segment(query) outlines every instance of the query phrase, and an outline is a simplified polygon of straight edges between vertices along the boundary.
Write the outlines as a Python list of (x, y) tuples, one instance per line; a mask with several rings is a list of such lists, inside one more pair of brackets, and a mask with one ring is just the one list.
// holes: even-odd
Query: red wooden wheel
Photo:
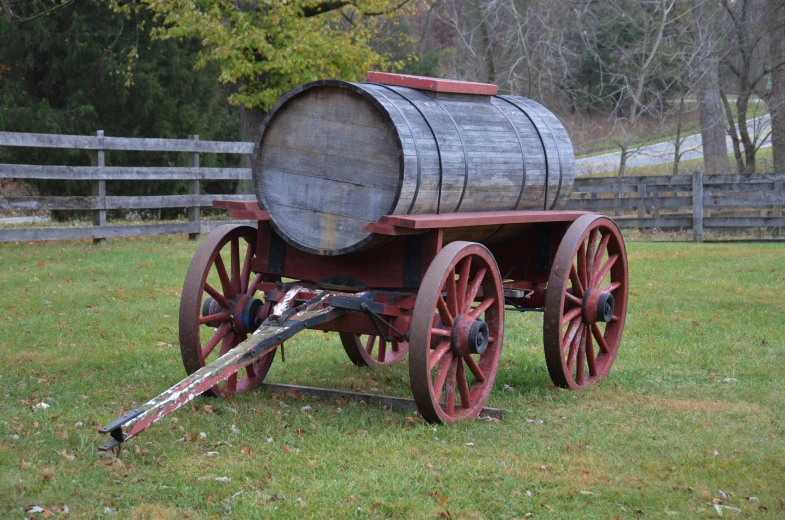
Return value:
[(544, 345), (547, 368), (555, 386), (577, 390), (591, 385), (603, 379), (611, 369), (620, 344), (626, 315), (628, 284), (627, 258), (623, 239), (617, 226), (611, 219), (598, 215), (585, 215), (576, 220), (568, 229), (559, 246), (550, 274), (545, 302), (544, 325)]
[(493, 385), (499, 362), (503, 339), (504, 300), (498, 267), (491, 253), (483, 245), (467, 242), (452, 242), (439, 252), (427, 270), (416, 300), (410, 333), (409, 373), (414, 398), (423, 417), (430, 422), (453, 424), (457, 420), (476, 417), (486, 402)]
[[(181, 354), (186, 371), (190, 374), (229, 351), (243, 341), (269, 314), (271, 305), (256, 298), (256, 284), (263, 279), (263, 275), (256, 275), (252, 281), (251, 263), (256, 247), (256, 229), (242, 225), (223, 225), (212, 231), (197, 250), (188, 269), (181, 296), (179, 320), (179, 334)], [(206, 393), (218, 396), (243, 392), (257, 387), (264, 379), (272, 363), (274, 356), (273, 352), (257, 360)]]
[(380, 336), (370, 335), (362, 335), (350, 333), (340, 333), (341, 342), (348, 356), (355, 365), (360, 366), (373, 366), (396, 363), (402, 360), (407, 355), (409, 347), (408, 342), (400, 342), (396, 340), (389, 342)]

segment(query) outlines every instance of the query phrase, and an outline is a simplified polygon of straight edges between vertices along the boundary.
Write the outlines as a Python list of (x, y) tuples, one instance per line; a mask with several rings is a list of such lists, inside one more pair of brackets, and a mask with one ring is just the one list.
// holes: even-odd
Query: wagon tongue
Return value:
[(346, 309), (333, 307), (327, 303), (329, 291), (320, 291), (315, 297), (296, 307), (290, 308), (269, 318), (247, 339), (209, 365), (203, 367), (151, 400), (114, 421), (98, 429), (99, 433), (111, 435), (112, 440), (99, 446), (99, 451), (110, 451), (141, 432), (149, 426), (228, 378), (246, 366), (268, 353), (281, 343), (302, 330), (334, 319), (346, 313)]

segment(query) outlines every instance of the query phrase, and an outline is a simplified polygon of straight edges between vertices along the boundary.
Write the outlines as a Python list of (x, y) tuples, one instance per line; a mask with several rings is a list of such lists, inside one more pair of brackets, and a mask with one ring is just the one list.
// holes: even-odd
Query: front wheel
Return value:
[[(264, 279), (264, 275), (258, 275), (252, 280), (251, 261), (256, 251), (256, 229), (250, 226), (238, 225), (223, 225), (212, 231), (197, 250), (188, 269), (181, 296), (179, 319), (179, 336), (182, 359), (187, 373), (191, 374), (237, 346), (265, 319), (271, 308), (271, 302), (265, 303), (257, 298), (256, 284)], [(271, 351), (207, 392), (208, 395), (221, 396), (244, 392), (257, 387), (263, 381), (273, 361), (275, 351)]]
[(493, 387), (502, 348), (504, 324), (504, 301), (500, 274), (495, 260), (487, 248), (477, 243), (454, 242), (441, 249), (426, 272), (415, 303), (410, 334), (409, 371), (413, 395), (422, 416), (429, 422), (450, 424), (462, 419), (474, 418), (480, 413)]

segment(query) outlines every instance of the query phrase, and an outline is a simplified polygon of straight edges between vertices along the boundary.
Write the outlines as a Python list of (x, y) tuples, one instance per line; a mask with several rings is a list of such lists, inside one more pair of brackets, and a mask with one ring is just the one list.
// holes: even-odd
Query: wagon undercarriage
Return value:
[(450, 423), (479, 415), (491, 391), (502, 351), (505, 311), (544, 312), (543, 338), (549, 375), (557, 386), (579, 390), (600, 380), (609, 372), (621, 340), (627, 301), (627, 263), (623, 240), (613, 221), (601, 215), (558, 211), (514, 211), (465, 214), (386, 216), (366, 228), (386, 240), (383, 246), (342, 256), (320, 256), (302, 251), (284, 242), (269, 223), (269, 216), (252, 203), (221, 201), (214, 205), (230, 210), (236, 219), (256, 220), (256, 227), (232, 224), (215, 229), (200, 246), (189, 268), (181, 298), (180, 321), (181, 352), (188, 377), (150, 401), (99, 430), (113, 438), (100, 449), (112, 449), (201, 394), (221, 396), (253, 390), (263, 382), (279, 347), (304, 328), (338, 332), (345, 351), (355, 365), (368, 366), (400, 362), (408, 356), (411, 389), (420, 414), (428, 421)]

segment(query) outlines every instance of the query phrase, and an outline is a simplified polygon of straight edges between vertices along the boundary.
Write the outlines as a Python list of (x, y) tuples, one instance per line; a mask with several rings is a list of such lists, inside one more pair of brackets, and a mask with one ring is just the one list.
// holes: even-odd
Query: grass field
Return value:
[[(579, 394), (557, 389), (549, 381), (542, 352), (541, 316), (508, 314), (502, 363), (489, 404), (510, 411), (502, 422), (470, 421), (451, 427), (425, 425), (414, 415), (375, 406), (256, 392), (227, 400), (199, 399), (130, 442), (117, 459), (98, 457), (96, 428), (168, 387), (184, 375), (177, 345), (177, 317), (180, 286), (196, 244), (177, 237), (114, 241), (96, 248), (89, 242), (0, 245), (0, 517), (143, 518), (345, 518), (349, 517), (440, 518), (715, 518), (722, 515), (785, 517), (785, 246), (778, 244), (718, 244), (628, 243), (631, 289), (626, 332), (616, 365), (603, 384)], [(308, 332), (287, 343), (287, 362), (275, 361), (268, 380), (410, 396), (406, 363), (373, 371), (351, 366), (335, 336)], [(41, 506), (42, 512), (23, 512), (30, 506)], [(49, 408), (32, 410), (43, 401)]]

